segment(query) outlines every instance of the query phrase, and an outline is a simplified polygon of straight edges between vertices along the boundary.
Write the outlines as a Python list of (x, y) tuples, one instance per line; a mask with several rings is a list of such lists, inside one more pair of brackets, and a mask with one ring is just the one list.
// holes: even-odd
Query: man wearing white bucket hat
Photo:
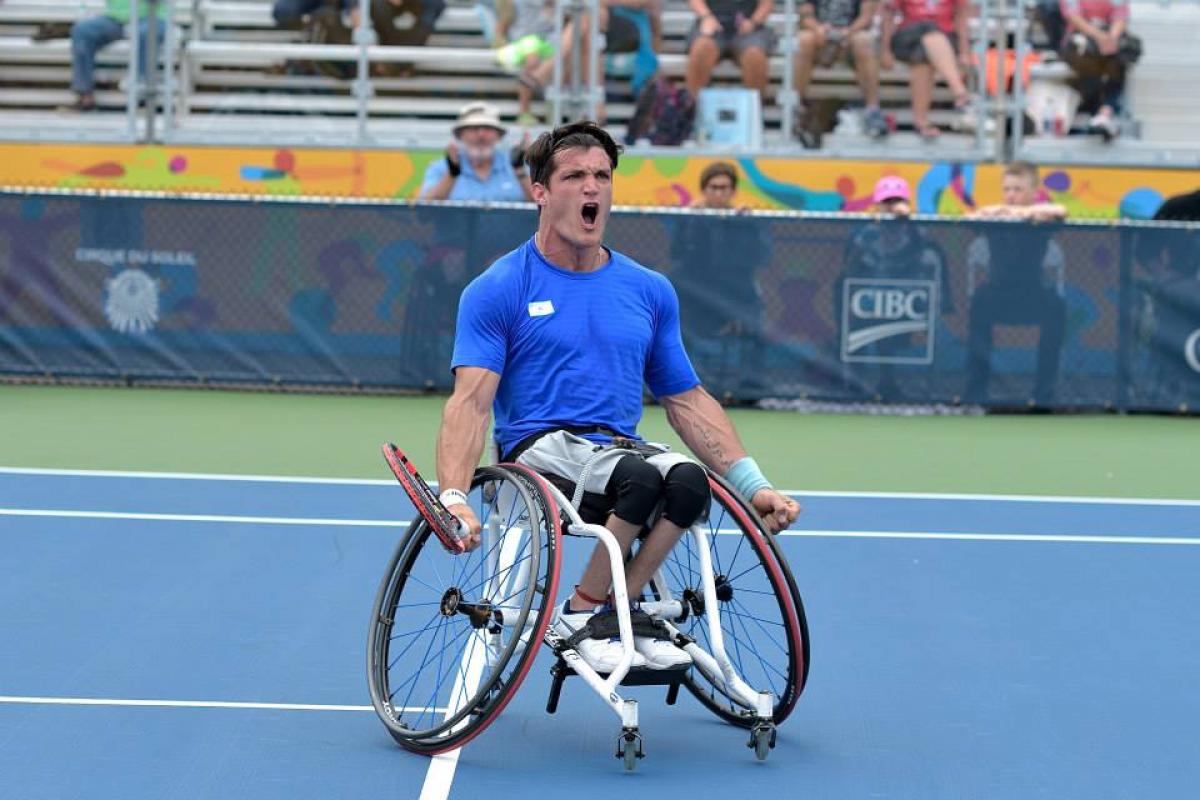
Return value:
[(462, 108), (453, 129), (454, 138), (447, 146), (444, 157), (431, 163), (426, 170), (419, 196), (422, 200), (489, 201), (523, 202), (532, 200), (531, 184), (524, 162), (524, 142), (506, 153), (496, 147), (506, 132), (495, 106), (485, 102), (472, 102)]

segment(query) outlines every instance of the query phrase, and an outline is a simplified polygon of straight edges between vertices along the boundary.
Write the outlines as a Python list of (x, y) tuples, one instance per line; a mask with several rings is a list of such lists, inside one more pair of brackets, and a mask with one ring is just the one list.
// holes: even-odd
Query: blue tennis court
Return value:
[[(806, 604), (813, 643), (809, 686), (766, 763), (755, 762), (743, 731), (719, 722), (684, 692), (675, 708), (663, 705), (661, 688), (636, 689), (648, 757), (629, 775), (612, 755), (619, 722), (582, 684), (568, 684), (556, 716), (544, 713), (551, 657), (545, 652), (500, 720), (459, 754), (429, 760), (397, 749), (370, 708), (364, 665), (368, 615), (386, 561), (412, 512), (399, 486), (386, 482), (144, 475), (7, 469), (0, 479), (0, 798), (421, 797), (492, 798), (553, 789), (584, 800), (677, 791), (708, 798), (741, 795), (863, 798), (1182, 797), (1200, 778), (1194, 749), (1200, 733), (1196, 664), (1200, 653), (1200, 502), (830, 493), (799, 493), (806, 510), (783, 543)], [(564, 581), (576, 573), (591, 544), (567, 539)]]

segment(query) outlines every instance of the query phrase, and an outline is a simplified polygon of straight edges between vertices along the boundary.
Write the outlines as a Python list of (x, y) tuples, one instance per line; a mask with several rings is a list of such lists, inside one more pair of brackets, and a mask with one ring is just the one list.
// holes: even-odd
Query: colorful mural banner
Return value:
[[(0, 143), (0, 186), (243, 195), (415, 199), (426, 167), (442, 155), (438, 150), (383, 150)], [(992, 164), (757, 158), (733, 158), (739, 173), (739, 202), (751, 209), (822, 211), (866, 211), (874, 182), (886, 175), (900, 175), (913, 187), (919, 212), (955, 216), (978, 206), (1000, 202), (1001, 165)], [(1200, 172), (1188, 170), (1042, 166), (1042, 187), (1045, 198), (1068, 206), (1073, 217), (1085, 219), (1149, 219), (1165, 198), (1200, 186)], [(686, 207), (697, 198), (700, 171), (719, 157), (695, 155), (657, 156), (626, 155), (620, 162), (614, 200), (621, 205)]]

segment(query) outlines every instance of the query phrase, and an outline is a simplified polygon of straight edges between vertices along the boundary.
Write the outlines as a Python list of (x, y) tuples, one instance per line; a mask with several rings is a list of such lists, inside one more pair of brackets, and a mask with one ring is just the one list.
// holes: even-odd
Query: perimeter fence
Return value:
[[(872, 217), (618, 209), (609, 223), (607, 244), (670, 277), (680, 298), (683, 341), (712, 393), (732, 402), (775, 398), (831, 401), (1187, 411), (1200, 405), (1200, 226), (1177, 224), (1035, 224), (924, 218), (902, 221)], [(532, 206), (296, 201), (2, 192), (0, 196), (0, 374), (10, 379), (109, 380), (131, 383), (258, 384), (355, 390), (447, 390), (458, 294), (487, 264), (527, 240), (537, 223)]]

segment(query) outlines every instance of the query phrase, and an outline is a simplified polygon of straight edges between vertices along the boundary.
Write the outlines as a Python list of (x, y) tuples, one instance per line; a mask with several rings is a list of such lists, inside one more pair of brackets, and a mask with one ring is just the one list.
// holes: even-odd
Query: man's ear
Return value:
[(548, 191), (544, 185), (539, 183), (531, 183), (531, 192), (535, 203), (540, 206), (546, 206)]

